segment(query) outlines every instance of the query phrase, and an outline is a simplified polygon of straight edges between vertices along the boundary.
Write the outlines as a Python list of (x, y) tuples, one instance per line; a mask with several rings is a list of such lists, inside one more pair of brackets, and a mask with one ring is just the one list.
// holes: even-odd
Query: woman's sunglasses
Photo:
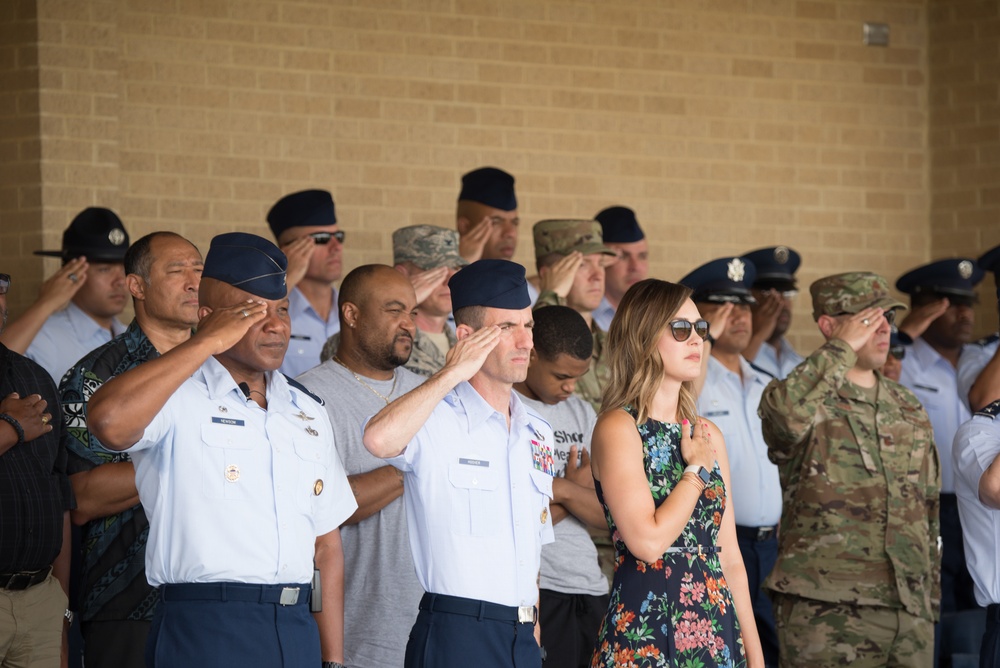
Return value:
[(707, 320), (701, 319), (693, 322), (678, 319), (670, 322), (669, 326), (673, 337), (676, 341), (681, 342), (687, 341), (690, 337), (693, 330), (703, 340), (707, 338), (710, 326)]

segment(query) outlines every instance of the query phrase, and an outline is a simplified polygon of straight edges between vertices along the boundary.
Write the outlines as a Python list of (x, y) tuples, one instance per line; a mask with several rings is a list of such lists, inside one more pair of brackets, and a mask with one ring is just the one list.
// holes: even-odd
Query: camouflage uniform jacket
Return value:
[(940, 599), (939, 506), (940, 468), (929, 417), (911, 391), (879, 374), (876, 404), (845, 376), (857, 361), (854, 351), (842, 340), (830, 340), (781, 380), (772, 381), (765, 390), (759, 411), (771, 461), (779, 467), (784, 503), (780, 528), (778, 561), (764, 585), (772, 590), (815, 600), (901, 608), (931, 621), (937, 616)]
[[(603, 390), (609, 379), (610, 373), (603, 355), (607, 333), (592, 321), (591, 326), (591, 332), (593, 336), (593, 354), (588, 371), (578, 379), (574, 393), (587, 402), (599, 413), (601, 409)], [(541, 308), (548, 305), (565, 305), (564, 300), (559, 297), (552, 291), (545, 291), (540, 294), (533, 309)]]
[[(429, 377), (445, 366), (446, 356), (430, 338), (418, 328), (412, 343), (411, 353), (408, 362), (404, 365), (406, 369), (425, 377)], [(447, 337), (449, 348), (453, 347), (457, 342), (457, 338), (451, 327), (446, 325), (444, 331)]]

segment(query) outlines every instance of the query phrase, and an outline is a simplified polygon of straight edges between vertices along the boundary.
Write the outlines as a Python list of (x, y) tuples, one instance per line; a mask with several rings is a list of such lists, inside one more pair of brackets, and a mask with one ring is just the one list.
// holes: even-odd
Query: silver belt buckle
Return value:
[(286, 606), (295, 605), (298, 601), (300, 589), (298, 588), (291, 588), (287, 587), (282, 589), (279, 601), (279, 605)]
[(518, 606), (518, 623), (530, 623), (534, 624), (536, 621), (536, 610), (534, 606)]

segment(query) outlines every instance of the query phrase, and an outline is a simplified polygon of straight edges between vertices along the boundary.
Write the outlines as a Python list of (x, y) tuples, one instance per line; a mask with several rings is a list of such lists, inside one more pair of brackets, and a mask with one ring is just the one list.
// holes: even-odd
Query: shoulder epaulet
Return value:
[(752, 369), (759, 373), (764, 375), (771, 379), (777, 379), (777, 376), (751, 362), (748, 361), (748, 363)]
[(297, 381), (284, 374), (282, 374), (286, 379), (289, 385), (309, 396), (321, 406), (325, 406), (323, 399), (313, 393), (307, 388)]
[(1000, 341), (1000, 333), (994, 333), (992, 334), (974, 341), (972, 345), (977, 345), (983, 347), (987, 346)]
[(1000, 400), (997, 400), (981, 409), (974, 414), (977, 416), (989, 417), (993, 421), (1000, 412)]

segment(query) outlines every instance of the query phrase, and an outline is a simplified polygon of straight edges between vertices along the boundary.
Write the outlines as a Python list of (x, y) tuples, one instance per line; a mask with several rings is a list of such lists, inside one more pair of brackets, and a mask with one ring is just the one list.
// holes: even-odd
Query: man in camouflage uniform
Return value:
[(931, 666), (933, 661), (934, 625), (940, 603), (939, 503), (940, 469), (929, 418), (912, 393), (875, 371), (885, 363), (894, 311), (905, 306), (889, 295), (887, 282), (876, 274), (855, 272), (820, 279), (811, 286), (815, 319), (827, 342), (782, 380), (771, 381), (759, 406), (770, 459), (778, 465), (784, 494), (778, 561), (765, 585), (773, 591), (782, 666)]
[(404, 368), (428, 378), (444, 366), (447, 352), (458, 341), (448, 320), (451, 309), (451, 293), (447, 283), (451, 276), (468, 263), (459, 253), (459, 236), (457, 231), (430, 225), (417, 225), (398, 229), (393, 234), (393, 252), (395, 268), (411, 280), (419, 301), (414, 322), (417, 328), (410, 357)]
[(539, 274), (540, 292), (534, 308), (550, 305), (565, 305), (579, 312), (591, 328), (594, 340), (593, 356), (590, 369), (577, 381), (575, 393), (594, 407), (595, 411), (600, 411), (603, 389), (609, 374), (603, 354), (607, 333), (594, 322), (592, 315), (603, 299), (605, 278), (604, 268), (617, 257), (615, 251), (603, 244), (601, 225), (593, 220), (542, 220), (533, 227), (536, 263)]

